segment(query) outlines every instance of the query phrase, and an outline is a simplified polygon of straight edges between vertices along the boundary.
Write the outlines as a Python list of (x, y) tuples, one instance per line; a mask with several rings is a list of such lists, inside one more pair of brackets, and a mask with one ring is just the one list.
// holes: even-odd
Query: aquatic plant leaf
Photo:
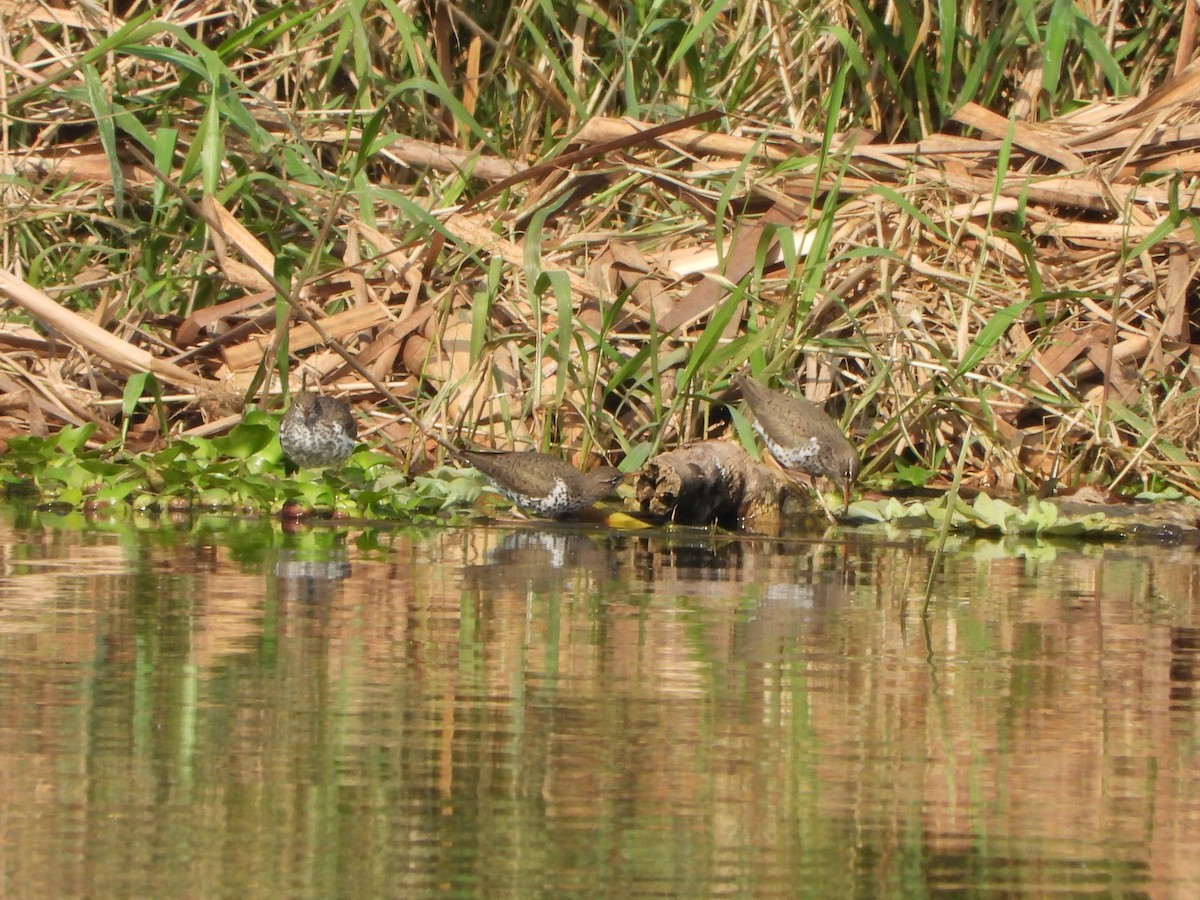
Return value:
[[(365, 471), (383, 467), (394, 472), (395, 458), (391, 456), (368, 448), (359, 450), (353, 453), (346, 466), (353, 466)], [(404, 472), (400, 472), (400, 476), (404, 476)]]
[[(374, 482), (371, 489), (376, 492), (385, 492), (396, 487), (404, 484), (408, 479), (406, 474), (397, 470), (393, 470), (380, 475)], [(415, 482), (420, 479), (414, 479)]]
[(1040, 500), (1036, 497), (1031, 496), (1028, 500), (1022, 524), (1026, 526), (1026, 530), (1032, 530), (1038, 533), (1052, 529), (1056, 526), (1059, 521), (1060, 516), (1058, 508), (1051, 503)]
[(995, 499), (986, 494), (979, 494), (971, 508), (977, 518), (978, 523), (985, 528), (991, 528), (1007, 533), (1019, 531), (1020, 527), (1014, 527), (1013, 522), (1020, 517), (1022, 513), (1020, 509), (1002, 500)]
[(84, 469), (94, 475), (99, 480), (106, 480), (115, 478), (125, 475), (128, 471), (128, 467), (114, 462), (99, 458), (92, 459), (82, 459), (79, 464)]
[(922, 488), (933, 478), (937, 475), (936, 471), (917, 465), (906, 463), (898, 458), (895, 462), (896, 472), (892, 482), (898, 486), (909, 486)]
[(215, 487), (211, 487), (200, 491), (197, 497), (197, 503), (202, 506), (214, 509), (226, 508), (232, 506), (233, 502), (233, 495), (227, 488)]
[(851, 505), (851, 513), (857, 518), (864, 518), (879, 522), (889, 522), (901, 520), (912, 517), (922, 518), (926, 517), (924, 505), (919, 501), (907, 503), (896, 497), (890, 497), (880, 500), (869, 500), (863, 499), (855, 500)]
[(149, 492), (142, 492), (134, 497), (131, 501), (131, 506), (136, 510), (146, 510), (157, 509), (159, 504), (159, 499), (157, 495)]
[(77, 460), (71, 457), (59, 457), (51, 461), (44, 469), (41, 475), (41, 479), (43, 483), (54, 481), (69, 487), (81, 488), (97, 483), (100, 479), (89, 471)]
[[(220, 454), (213, 440), (205, 438), (187, 438), (160, 453), (171, 455), (167, 458), (176, 458), (180, 456), (185, 456), (196, 463), (200, 463), (217, 458)], [(156, 458), (160, 455), (155, 453)]]
[(953, 509), (948, 506), (949, 495), (944, 495), (931, 501), (927, 501), (923, 504), (926, 515), (940, 528), (948, 517), (951, 528), (958, 528), (973, 526), (977, 519), (974, 509), (960, 497), (956, 497)]
[(332, 506), (334, 501), (334, 493), (328, 485), (320, 482), (302, 481), (293, 481), (285, 490), (285, 495), (288, 500), (297, 500), (309, 506), (318, 507), (325, 507)]
[[(262, 452), (274, 441), (277, 445), (277, 431), (265, 423), (251, 424), (244, 421), (237, 425), (226, 434), (211, 440), (212, 449), (219, 455), (243, 458)], [(283, 453), (280, 449), (276, 459)]]
[(1077, 515), (1066, 515), (1054, 501), (1028, 497), (1023, 508), (1004, 500), (980, 493), (969, 505), (960, 500), (952, 511), (947, 509), (947, 496), (925, 501), (904, 501), (894, 497), (876, 501), (860, 500), (852, 503), (851, 512), (855, 518), (887, 523), (925, 520), (929, 528), (940, 526), (949, 514), (952, 527), (963, 531), (996, 532), (1007, 535), (1072, 537), (1126, 535), (1131, 528), (1145, 523), (1144, 515), (1114, 516), (1100, 509)]
[(95, 499), (107, 502), (118, 502), (126, 500), (134, 491), (144, 490), (145, 486), (140, 480), (132, 479), (107, 483), (96, 492)]
[(70, 454), (77, 454), (94, 432), (96, 428), (95, 423), (88, 423), (82, 426), (65, 426), (55, 435), (47, 440), (48, 445), (63, 453)]
[(440, 482), (445, 485), (442, 508), (458, 504), (467, 505), (473, 504), (482, 492), (482, 487), (478, 481), (471, 477), (459, 476), (447, 482)]

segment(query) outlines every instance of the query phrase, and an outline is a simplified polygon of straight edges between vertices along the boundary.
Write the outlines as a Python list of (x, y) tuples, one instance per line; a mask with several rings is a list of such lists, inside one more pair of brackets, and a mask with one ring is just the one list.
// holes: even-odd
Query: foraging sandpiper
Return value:
[(740, 374), (732, 378), (732, 384), (739, 388), (755, 418), (753, 426), (775, 458), (784, 468), (830, 478), (842, 486), (845, 509), (849, 508), (850, 489), (859, 472), (861, 464), (857, 451), (833, 419), (820, 408), (806, 399), (772, 390), (746, 375)]
[(456, 450), (455, 455), (482, 471), (511, 502), (539, 516), (551, 518), (562, 518), (588, 508), (598, 501), (609, 496), (623, 479), (623, 475), (612, 467), (602, 467), (587, 473), (581, 472), (559, 458), (535, 451), (493, 452)]

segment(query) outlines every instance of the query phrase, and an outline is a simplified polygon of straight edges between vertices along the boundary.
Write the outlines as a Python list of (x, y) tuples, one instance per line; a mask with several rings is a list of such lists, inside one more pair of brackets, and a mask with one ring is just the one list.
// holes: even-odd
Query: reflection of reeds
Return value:
[[(439, 450), (394, 413), (393, 391), (438, 435), (507, 448), (564, 444), (572, 455), (630, 456), (629, 469), (665, 447), (724, 429), (727, 414), (710, 400), (743, 364), (788, 375), (853, 429), (871, 474), (890, 474), (898, 456), (911, 479), (936, 480), (962, 457), (967, 480), (1007, 488), (1101, 476), (1130, 483), (1164, 479), (1195, 492), (1196, 436), (1176, 398), (1195, 381), (1192, 365), (1199, 68), (1186, 68), (1194, 29), (1166, 6), (1095, 24), (1078, 12), (1036, 23), (1016, 6), (957, 4), (944, 8), (826, 4), (811, 9), (777, 1), (666, 24), (589, 14), (573, 24), (548, 20), (540, 9), (510, 21), (477, 22), (456, 6), (436, 23), (408, 21), (384, 4), (353, 15), (272, 20), (289, 44), (264, 55), (251, 9), (222, 10), (197, 38), (194, 19), (140, 25), (39, 6), (21, 65), (6, 69), (6, 207), (22, 213), (9, 219), (0, 293), (54, 333), (8, 322), (0, 331), (6, 433), (95, 420), (97, 442), (116, 438), (126, 377), (153, 370), (180, 430), (202, 433), (237, 413), (269, 363), (300, 353), (317, 378), (378, 411), (387, 442), (408, 461)], [(222, 41), (219, 57), (200, 49), (206, 40)]]
[[(1194, 553), (1156, 547), (1090, 546), (1079, 552), (1036, 541), (957, 546), (936, 568), (923, 538), (764, 541), (730, 535), (600, 536), (579, 530), (522, 528), (379, 532), (369, 546), (324, 532), (282, 536), (267, 524), (175, 536), (17, 530), (0, 520), (5, 595), (1, 604), (0, 840), (26, 885), (50, 885), (49, 896), (154, 894), (185, 872), (176, 893), (209, 897), (255, 873), (253, 897), (352, 882), (361, 896), (432, 895), (448, 882), (543, 884), (549, 872), (586, 888), (615, 871), (637, 886), (658, 878), (661, 894), (700, 896), (736, 880), (738, 894), (793, 896), (798, 872), (817, 870), (865, 897), (919, 881), (918, 893), (961, 893), (965, 884), (1005, 894), (1012, 885), (1187, 896), (1200, 880), (1200, 795), (1195, 789), (1197, 644), (1200, 598)], [(279, 573), (286, 560), (346, 560), (320, 595), (300, 596), (282, 581), (318, 578), (314, 571)], [(937, 571), (936, 601), (923, 621), (916, 610), (932, 567)], [(34, 590), (50, 602), (15, 604)]]

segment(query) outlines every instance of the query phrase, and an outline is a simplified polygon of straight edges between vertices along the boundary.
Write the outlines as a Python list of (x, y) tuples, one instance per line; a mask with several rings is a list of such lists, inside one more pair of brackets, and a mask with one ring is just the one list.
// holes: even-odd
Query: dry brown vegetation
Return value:
[[(935, 130), (881, 79), (870, 91), (848, 79), (845, 47), (772, 5), (685, 23), (702, 60), (738, 39), (762, 51), (701, 90), (686, 53), (661, 70), (681, 105), (644, 104), (655, 116), (611, 116), (621, 91), (597, 76), (615, 20), (562, 22), (574, 52), (552, 61), (509, 16), (491, 32), (460, 7), (438, 6), (433, 14), (373, 6), (360, 22), (330, 3), (313, 8), (192, 3), (152, 16), (136, 3), (117, 9), (4, 3), (5, 238), (0, 290), (10, 307), (0, 331), (4, 426), (10, 435), (94, 421), (99, 441), (116, 439), (128, 375), (153, 371), (170, 416), (165, 437), (151, 405), (138, 406), (130, 448), (229, 428), (249, 400), (276, 406), (281, 377), (299, 385), (297, 362), (376, 420), (381, 441), (410, 465), (441, 451), (408, 423), (406, 411), (446, 439), (508, 447), (562, 445), (573, 459), (599, 452), (631, 469), (662, 449), (727, 428), (720, 397), (729, 375), (746, 365), (785, 378), (841, 415), (868, 459), (865, 480), (935, 481), (959, 463), (978, 485), (1020, 491), (1052, 478), (1131, 485), (1170, 483), (1197, 495), (1197, 377), (1191, 341), (1197, 309), (1200, 66), (1187, 66), (1195, 24), (1173, 20), (1174, 36), (1129, 68), (1133, 96), (1109, 96), (1076, 58), (1054, 96), (1038, 93), (1038, 54), (1002, 59), (1008, 92), (955, 104)], [(688, 114), (687, 89), (697, 98), (730, 96), (730, 109)], [(828, 113), (813, 82), (846, 101)], [(936, 34), (916, 33), (913, 47), (928, 46)]]

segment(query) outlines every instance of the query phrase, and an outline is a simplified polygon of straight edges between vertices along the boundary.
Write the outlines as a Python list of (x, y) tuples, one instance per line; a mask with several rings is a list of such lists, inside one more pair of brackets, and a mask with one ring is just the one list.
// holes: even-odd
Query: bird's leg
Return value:
[(809, 479), (804, 479), (802, 474), (785, 468), (782, 470), (787, 478), (794, 484), (807, 491), (811, 490), (816, 494), (818, 502), (829, 521), (836, 524), (837, 519), (826, 502), (823, 494), (818, 485), (818, 479), (815, 475)]
[(817, 485), (816, 479), (814, 477), (814, 487), (819, 503), (827, 518), (831, 523), (836, 524), (837, 519), (827, 502), (822, 492)]

